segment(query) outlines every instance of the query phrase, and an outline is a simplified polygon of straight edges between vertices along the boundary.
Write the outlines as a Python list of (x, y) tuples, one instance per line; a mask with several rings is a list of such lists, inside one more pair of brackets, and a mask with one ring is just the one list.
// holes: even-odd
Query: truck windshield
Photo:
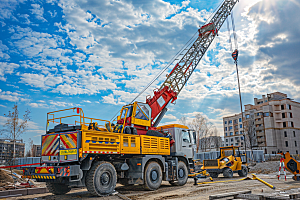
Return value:
[(184, 142), (191, 143), (190, 136), (189, 132), (185, 130), (182, 130), (182, 137)]

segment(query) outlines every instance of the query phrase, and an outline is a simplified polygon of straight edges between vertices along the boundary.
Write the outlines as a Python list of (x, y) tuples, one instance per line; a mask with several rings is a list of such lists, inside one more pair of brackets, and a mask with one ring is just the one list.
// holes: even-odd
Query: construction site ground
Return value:
[[(287, 181), (283, 175), (279, 181), (278, 178), (279, 161), (272, 161), (270, 162), (258, 163), (254, 165), (250, 166), (250, 172), (248, 173), (248, 177), (252, 178), (252, 173), (257, 174), (257, 177), (276, 187), (275, 191), (257, 180), (244, 180), (240, 181), (241, 178), (235, 173), (233, 178), (225, 178), (220, 174), (218, 178), (214, 178), (212, 182), (209, 178), (199, 179), (197, 183), (205, 182), (209, 182), (211, 183), (194, 185), (194, 181), (193, 178), (189, 178), (187, 184), (183, 186), (171, 186), (168, 182), (164, 181), (159, 189), (155, 191), (145, 191), (143, 187), (139, 185), (127, 186), (117, 185), (115, 189), (116, 192), (112, 195), (99, 198), (105, 200), (129, 199), (136, 200), (141, 200), (145, 199), (150, 200), (173, 199), (186, 199), (184, 200), (195, 199), (208, 200), (210, 195), (249, 190), (254, 194), (260, 194), (266, 196), (287, 196), (290, 194), (300, 194), (300, 182), (292, 180), (292, 176), (291, 173), (287, 172)], [(73, 188), (70, 192), (65, 195), (55, 195), (48, 193), (30, 195), (7, 198), (10, 199), (33, 199), (38, 200), (47, 199), (52, 200), (56, 199), (60, 200), (75, 199), (97, 199), (100, 197), (94, 197), (89, 194), (86, 188)], [(0, 175), (2, 186), (5, 182), (10, 186), (13, 179), (5, 174), (1, 171)], [(34, 187), (45, 187), (45, 183), (34, 182)]]
[[(113, 200), (124, 199), (141, 200), (145, 199), (150, 200), (173, 199), (180, 199), (191, 200), (195, 199), (208, 200), (210, 195), (247, 190), (251, 190), (252, 194), (261, 194), (265, 196), (287, 196), (290, 194), (300, 193), (300, 182), (292, 181), (292, 175), (288, 174), (286, 182), (283, 176), (279, 181), (276, 172), (268, 174), (257, 174), (258, 177), (275, 186), (275, 191), (257, 180), (232, 181), (242, 179), (237, 175), (230, 179), (225, 178), (221, 175), (213, 181), (225, 181), (208, 184), (204, 184), (194, 185), (194, 180), (190, 177), (186, 185), (182, 186), (172, 186), (167, 182), (163, 181), (161, 187), (155, 191), (145, 191), (142, 186), (138, 185), (130, 186), (123, 186), (117, 183), (115, 194), (100, 198), (106, 200)], [(23, 196), (10, 199), (33, 199), (37, 200), (46, 199), (52, 200), (57, 199), (61, 200), (66, 199), (98, 199), (99, 197), (92, 197), (85, 188), (75, 188), (65, 195), (54, 195), (50, 193)], [(208, 179), (200, 179), (198, 182), (211, 181)], [(252, 177), (252, 175), (248, 173), (248, 177)]]

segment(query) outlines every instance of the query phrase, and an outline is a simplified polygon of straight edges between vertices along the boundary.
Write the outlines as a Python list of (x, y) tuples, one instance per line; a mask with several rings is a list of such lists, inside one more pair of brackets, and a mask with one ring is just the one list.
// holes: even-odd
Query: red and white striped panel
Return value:
[(112, 152), (98, 151), (83, 151), (83, 153), (89, 153), (102, 154), (119, 154), (119, 152)]

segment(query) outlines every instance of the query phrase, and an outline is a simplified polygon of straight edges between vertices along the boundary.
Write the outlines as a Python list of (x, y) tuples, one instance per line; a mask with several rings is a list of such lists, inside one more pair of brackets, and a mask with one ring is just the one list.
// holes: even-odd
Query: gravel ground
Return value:
[[(276, 187), (275, 191), (257, 180), (240, 180), (241, 178), (236, 173), (232, 179), (225, 178), (221, 175), (208, 184), (202, 184), (194, 185), (194, 181), (192, 178), (188, 180), (187, 184), (183, 186), (171, 186), (168, 182), (164, 181), (159, 189), (155, 191), (145, 191), (142, 186), (137, 185), (131, 186), (123, 186), (117, 183), (116, 190), (116, 194), (105, 197), (101, 197), (102, 200), (117, 200), (121, 199), (128, 200), (151, 200), (174, 199), (179, 200), (184, 198), (186, 200), (208, 200), (210, 195), (247, 190), (251, 190), (252, 194), (261, 194), (265, 196), (287, 196), (290, 194), (300, 193), (300, 182), (292, 181), (292, 175), (287, 174), (287, 182), (283, 178), (279, 180), (277, 179), (277, 175), (279, 167), (279, 161), (270, 161), (272, 162), (258, 163), (250, 168), (251, 173), (247, 176), (252, 178), (251, 172), (252, 173), (257, 173), (257, 176), (267, 182)], [(24, 196), (10, 199), (23, 199), (30, 200), (28, 199), (41, 200), (65, 200), (70, 199), (74, 200), (81, 199), (98, 199), (100, 198), (91, 196), (85, 188), (75, 188), (65, 195), (53, 195), (50, 193), (41, 194)], [(209, 179), (202, 179), (197, 182), (209, 182)]]

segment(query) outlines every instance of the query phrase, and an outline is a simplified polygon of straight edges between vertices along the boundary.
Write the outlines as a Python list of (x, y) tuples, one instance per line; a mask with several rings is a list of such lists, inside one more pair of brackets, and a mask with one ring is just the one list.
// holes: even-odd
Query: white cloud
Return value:
[(32, 4), (30, 5), (34, 8), (32, 9), (30, 9), (32, 14), (33, 14), (35, 15), (37, 19), (42, 20), (40, 21), (45, 22), (47, 21), (43, 16), (44, 12), (44, 8), (42, 7), (38, 4)]
[(5, 74), (11, 74), (15, 71), (13, 70), (19, 67), (19, 65), (14, 63), (0, 62), (0, 80), (2, 81), (6, 81)]
[(9, 101), (14, 102), (20, 101), (19, 100), (19, 99), (21, 95), (22, 94), (18, 94), (17, 92), (4, 91), (0, 89), (0, 99)]

